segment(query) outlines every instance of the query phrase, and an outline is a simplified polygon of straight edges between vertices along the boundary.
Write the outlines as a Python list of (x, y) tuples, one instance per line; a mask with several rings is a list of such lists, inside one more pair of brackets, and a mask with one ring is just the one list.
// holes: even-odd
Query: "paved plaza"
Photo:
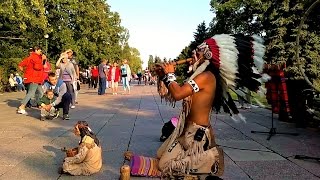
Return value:
[[(83, 86), (79, 94), (79, 103), (75, 109), (71, 109), (69, 121), (64, 121), (60, 118), (45, 122), (39, 120), (40, 115), (37, 109), (28, 109), (29, 115), (27, 116), (16, 114), (16, 109), (25, 94), (21, 92), (5, 93), (0, 96), (0, 180), (22, 179), (26, 180), (41, 179), (95, 179), (114, 180), (119, 179), (119, 169), (124, 163), (123, 152), (129, 150), (135, 153), (147, 156), (154, 156), (161, 143), (159, 139), (163, 123), (167, 121), (172, 117), (179, 114), (180, 103), (174, 108), (162, 103), (156, 91), (156, 86), (143, 86), (133, 85), (131, 95), (112, 95), (108, 89), (108, 96), (98, 96), (96, 91), (87, 89)], [(271, 111), (259, 107), (240, 111), (247, 119), (247, 123), (235, 123), (227, 114), (212, 114), (211, 122), (215, 130), (217, 143), (222, 146), (225, 153), (225, 171), (223, 179), (242, 180), (252, 179), (257, 180), (265, 179), (274, 180), (304, 180), (320, 179), (320, 162), (309, 160), (300, 160), (294, 159), (294, 155), (304, 155), (316, 157), (320, 157), (320, 132), (312, 129), (299, 129), (289, 123), (279, 122), (276, 115), (275, 126), (279, 132), (297, 132), (300, 136), (275, 135), (268, 142), (266, 134), (252, 134), (251, 130), (268, 131), (271, 124)], [(64, 154), (60, 149), (64, 147), (72, 147), (77, 146), (79, 139), (72, 132), (73, 125), (80, 120), (87, 121), (100, 140), (103, 148), (103, 168), (98, 174), (86, 177), (76, 177), (58, 174), (57, 168), (61, 166)], [(133, 179), (148, 179), (148, 178), (134, 178)]]

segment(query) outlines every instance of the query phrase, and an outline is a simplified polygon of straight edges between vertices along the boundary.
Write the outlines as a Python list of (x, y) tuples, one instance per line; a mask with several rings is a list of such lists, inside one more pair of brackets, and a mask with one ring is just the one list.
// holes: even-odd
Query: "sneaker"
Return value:
[(18, 109), (17, 113), (20, 114), (27, 115), (27, 111), (26, 113), (25, 109)]
[(69, 108), (74, 109), (75, 109), (75, 106), (73, 105)]
[(237, 106), (238, 109), (242, 109), (244, 107), (240, 105), (241, 106)]
[(63, 120), (70, 120), (70, 118), (68, 114), (64, 114), (63, 116)]
[(59, 109), (57, 109), (55, 113), (55, 117), (54, 115), (53, 119), (58, 118), (60, 113)]
[(42, 116), (41, 115), (40, 121), (44, 121), (46, 118)]

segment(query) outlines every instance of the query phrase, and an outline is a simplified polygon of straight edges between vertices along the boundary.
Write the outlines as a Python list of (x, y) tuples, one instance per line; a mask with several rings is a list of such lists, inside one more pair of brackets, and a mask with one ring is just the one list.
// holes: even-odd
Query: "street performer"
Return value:
[[(161, 146), (158, 150), (157, 155), (159, 162), (158, 167), (163, 175), (176, 176), (187, 174), (210, 174), (216, 176), (222, 176), (224, 169), (223, 151), (216, 144), (212, 127), (210, 123), (210, 114), (212, 109), (219, 113), (221, 107), (235, 119), (239, 112), (227, 90), (242, 87), (246, 87), (250, 90), (256, 92), (260, 89), (262, 78), (261, 74), (264, 62), (262, 58), (264, 56), (265, 48), (263, 44), (263, 40), (257, 36), (248, 36), (240, 34), (232, 35), (223, 34), (221, 35), (216, 35), (206, 40), (201, 44), (197, 48), (193, 53), (193, 59), (192, 64), (193, 74), (183, 85), (179, 85), (176, 81), (175, 70), (173, 63), (158, 64), (156, 72), (161, 82), (158, 83), (158, 90), (161, 97), (173, 103), (176, 101), (183, 100), (183, 106), (177, 127), (171, 135)], [(240, 120), (243, 117), (239, 116)]]
[(102, 164), (102, 152), (101, 148), (100, 143), (95, 134), (94, 134), (86, 121), (78, 121), (74, 128), (74, 135), (82, 137), (79, 143), (79, 147), (73, 149), (76, 150), (74, 155), (70, 155), (73, 157), (66, 157), (64, 160), (63, 167), (59, 169), (59, 173), (65, 173), (73, 175), (91, 175), (101, 170)]

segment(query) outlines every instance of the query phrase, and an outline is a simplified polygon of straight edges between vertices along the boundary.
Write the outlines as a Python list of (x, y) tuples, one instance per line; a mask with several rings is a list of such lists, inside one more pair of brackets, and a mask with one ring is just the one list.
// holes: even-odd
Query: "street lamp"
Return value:
[(48, 41), (49, 35), (47, 34), (45, 34), (44, 37), (46, 40), (46, 45), (45, 52), (47, 56), (48, 46)]

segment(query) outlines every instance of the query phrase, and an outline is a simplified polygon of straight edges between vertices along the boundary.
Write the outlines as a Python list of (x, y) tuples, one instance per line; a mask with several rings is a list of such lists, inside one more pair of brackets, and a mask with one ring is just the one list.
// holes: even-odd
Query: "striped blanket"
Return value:
[(155, 158), (146, 157), (137, 155), (133, 155), (130, 162), (131, 174), (131, 175), (135, 176), (152, 177), (161, 177), (161, 173), (158, 169), (158, 164), (159, 160)]

